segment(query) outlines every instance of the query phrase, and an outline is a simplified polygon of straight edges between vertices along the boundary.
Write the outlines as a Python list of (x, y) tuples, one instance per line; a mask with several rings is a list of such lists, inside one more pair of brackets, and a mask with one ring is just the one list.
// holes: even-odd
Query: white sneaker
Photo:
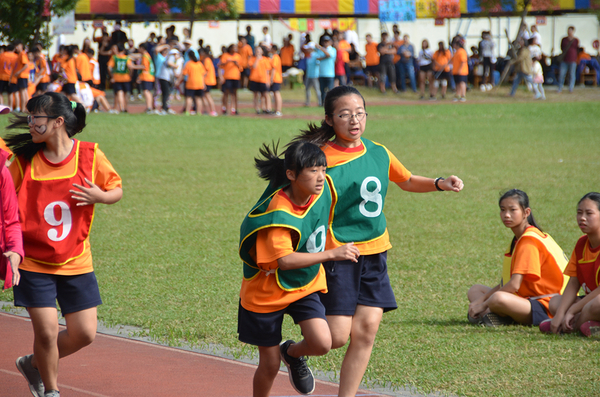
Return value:
[(167, 113), (173, 115), (177, 114), (176, 113), (173, 109), (168, 109)]

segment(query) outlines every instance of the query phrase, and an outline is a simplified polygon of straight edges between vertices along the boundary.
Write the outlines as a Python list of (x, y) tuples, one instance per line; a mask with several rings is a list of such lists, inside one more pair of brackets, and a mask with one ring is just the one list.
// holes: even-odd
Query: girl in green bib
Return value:
[[(296, 142), (287, 147), (284, 160), (266, 145), (261, 150), (264, 159), (256, 159), (256, 166), (260, 176), (271, 183), (246, 217), (241, 227), (239, 253), (243, 263), (243, 279), (240, 294), (238, 325), (239, 340), (257, 346), (259, 350), (259, 364), (253, 380), (253, 397), (268, 396), (282, 361), (287, 366), (291, 384), (300, 394), (311, 394), (316, 384), (303, 356), (317, 356), (326, 354), (331, 349), (331, 335), (326, 321), (325, 310), (318, 296), (317, 292), (327, 292), (325, 273), (320, 263), (331, 260), (348, 260), (356, 263), (359, 251), (353, 244), (346, 244), (332, 250), (325, 250), (325, 242), (332, 201), (332, 197), (326, 174), (326, 159), (319, 147), (307, 142)], [(281, 325), (286, 313), (300, 326), (305, 339), (297, 343), (291, 340), (282, 343)]]
[(352, 242), (361, 251), (357, 262), (331, 260), (323, 264), (326, 272), (329, 293), (319, 295), (325, 307), (332, 338), (332, 348), (344, 347), (350, 337), (350, 342), (341, 367), (339, 396), (355, 396), (369, 361), (373, 345), (383, 313), (398, 308), (387, 272), (387, 250), (391, 247), (383, 209), (389, 182), (394, 182), (402, 189), (409, 192), (460, 191), (463, 187), (463, 181), (455, 176), (433, 179), (411, 174), (389, 150), (380, 144), (362, 138), (366, 125), (367, 116), (364, 98), (355, 88), (348, 86), (339, 86), (328, 92), (324, 103), (325, 117), (320, 126), (309, 124), (308, 129), (296, 140), (307, 140), (320, 146), (327, 158), (327, 175), (331, 178), (334, 203), (327, 239), (326, 248), (330, 249)]

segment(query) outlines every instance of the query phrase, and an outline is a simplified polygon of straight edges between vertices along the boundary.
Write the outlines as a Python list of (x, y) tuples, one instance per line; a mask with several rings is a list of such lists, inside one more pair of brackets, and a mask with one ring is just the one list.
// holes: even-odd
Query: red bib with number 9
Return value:
[(94, 205), (77, 206), (78, 201), (72, 198), (73, 194), (68, 190), (78, 190), (72, 185), (75, 183), (85, 187), (89, 187), (84, 178), (94, 182), (94, 167), (96, 144), (74, 140), (74, 159), (69, 160), (76, 162), (74, 174), (64, 176), (47, 178), (34, 174), (34, 161), (41, 161), (37, 155), (29, 162), (20, 157), (16, 158), (23, 177), (22, 184), (18, 193), (19, 213), (22, 227), (24, 248), (26, 257), (37, 262), (50, 265), (60, 266), (82, 255), (87, 248), (85, 242), (89, 234), (94, 216)]

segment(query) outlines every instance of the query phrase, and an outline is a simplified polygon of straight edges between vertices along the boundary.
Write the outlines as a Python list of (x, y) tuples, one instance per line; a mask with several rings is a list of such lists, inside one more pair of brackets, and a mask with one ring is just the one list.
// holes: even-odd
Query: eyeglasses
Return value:
[(366, 112), (358, 112), (360, 113), (353, 114), (349, 113), (345, 113), (334, 115), (345, 121), (349, 121), (353, 118), (357, 118), (355, 119), (360, 122), (361, 121), (368, 115)]
[(29, 124), (33, 124), (35, 123), (35, 119), (40, 118), (55, 119), (58, 117), (46, 116), (40, 116), (28, 115), (27, 118), (27, 123)]

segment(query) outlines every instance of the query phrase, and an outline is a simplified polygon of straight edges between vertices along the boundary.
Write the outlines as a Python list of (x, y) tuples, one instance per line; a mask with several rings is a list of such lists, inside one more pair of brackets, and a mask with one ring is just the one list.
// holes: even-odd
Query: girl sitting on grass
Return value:
[(564, 284), (563, 271), (567, 261), (563, 252), (549, 234), (543, 232), (535, 221), (529, 206), (529, 199), (526, 193), (517, 189), (512, 189), (503, 194), (499, 201), (501, 219), (505, 226), (511, 229), (514, 234), (509, 250), (505, 254), (501, 283), (493, 288), (478, 284), (471, 286), (467, 295), (470, 302), (468, 316), (470, 322), (491, 327), (516, 323), (527, 325), (538, 325), (549, 317), (549, 302), (552, 297), (560, 294)]
[[(578, 240), (564, 273), (571, 277), (562, 296), (556, 296), (550, 300), (550, 310), (554, 315), (553, 319), (540, 323), (540, 331), (547, 333), (568, 333), (578, 330), (585, 336), (600, 336), (600, 288), (598, 288), (599, 280), (600, 258), (600, 193), (592, 192), (587, 194), (579, 201), (577, 211), (577, 223), (584, 235)], [(582, 297), (577, 296), (580, 286), (586, 295)]]
[[(287, 365), (291, 384), (299, 393), (308, 394), (314, 392), (315, 384), (313, 376), (303, 356), (318, 356), (326, 354), (331, 349), (331, 335), (326, 321), (325, 310), (316, 292), (327, 292), (326, 277), (321, 263), (330, 260), (347, 260), (355, 263), (360, 252), (352, 243), (330, 250), (325, 250), (325, 242), (332, 197), (326, 174), (326, 158), (318, 146), (305, 142), (295, 142), (286, 149), (284, 159), (279, 158), (276, 152), (265, 145), (261, 150), (264, 159), (255, 159), (259, 175), (271, 183), (245, 219), (241, 227), (239, 254), (243, 261), (243, 279), (241, 288), (238, 321), (239, 341), (258, 346), (259, 354), (259, 364), (253, 379), (253, 397), (268, 396), (282, 361)], [(289, 339), (280, 345), (283, 317), (287, 312), (300, 327), (305, 339), (297, 343)]]

